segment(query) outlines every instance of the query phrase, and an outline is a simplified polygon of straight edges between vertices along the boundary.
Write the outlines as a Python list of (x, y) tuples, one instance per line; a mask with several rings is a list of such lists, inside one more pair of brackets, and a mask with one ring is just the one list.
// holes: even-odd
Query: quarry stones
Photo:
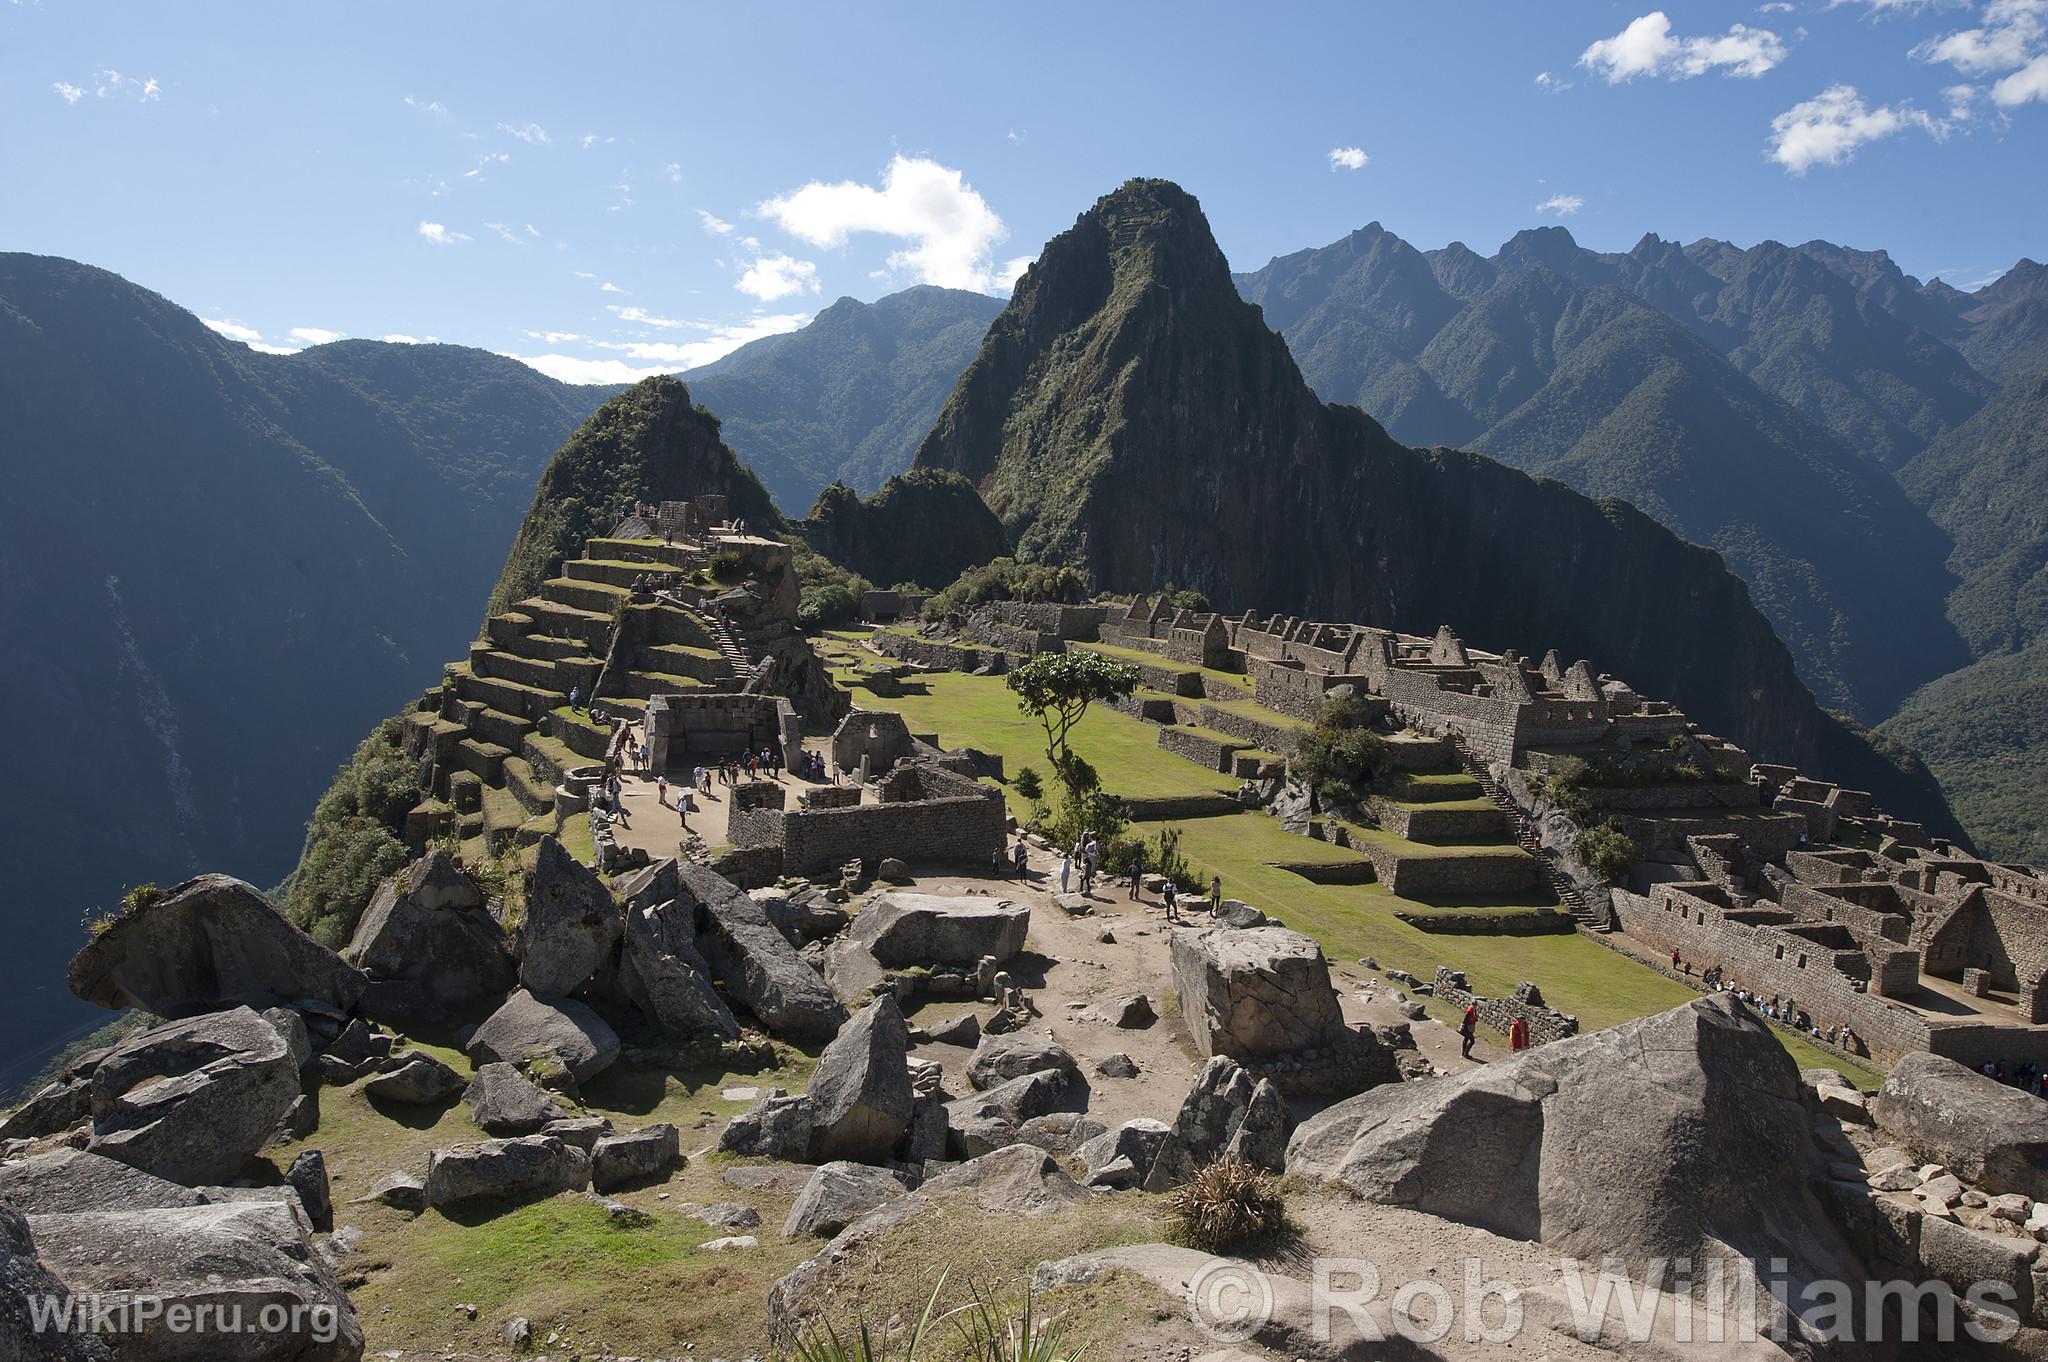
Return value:
[(539, 1135), (438, 1148), (430, 1155), (425, 1190), (427, 1204), (438, 1207), (475, 1199), (526, 1199), (581, 1189), (590, 1182), (592, 1160), (582, 1151), (551, 1136)]
[[(213, 1362), (354, 1362), (363, 1352), (363, 1336), (353, 1308), (321, 1256), (313, 1251), (297, 1210), (278, 1201), (251, 1202), (98, 1214), (36, 1216), (31, 1222), (36, 1248), (51, 1273), (72, 1293), (150, 1296), (167, 1308), (120, 1347), (121, 1358), (162, 1359), (206, 1358)], [(231, 1327), (237, 1305), (244, 1322), (258, 1319), (269, 1306), (287, 1323), (275, 1330)], [(200, 1319), (202, 1333), (177, 1332), (166, 1321), (172, 1306), (182, 1306), (185, 1317)], [(197, 1314), (201, 1305), (229, 1308)]]
[(28, 1223), (17, 1208), (0, 1203), (0, 1356), (15, 1362), (111, 1362), (107, 1345), (95, 1336), (39, 1329), (30, 1312), (30, 1302), (64, 1296), (67, 1288), (40, 1259)]
[(480, 1065), (465, 1093), (465, 1101), (476, 1124), (492, 1135), (503, 1136), (529, 1134), (567, 1115), (543, 1090), (529, 1080), (510, 1063), (499, 1061)]
[(477, 1030), (467, 1046), (468, 1056), (477, 1063), (502, 1062), (518, 1065), (532, 1057), (552, 1055), (580, 1083), (600, 1073), (618, 1057), (620, 1045), (616, 1032), (585, 1004), (569, 998), (542, 998), (523, 988), (513, 993)]
[(1286, 1094), (1342, 1094), (1394, 1079), (1394, 1061), (1376, 1039), (1346, 1026), (1322, 951), (1311, 938), (1280, 926), (1174, 931), (1171, 948), (1173, 974), (1182, 1014), (1199, 1056), (1227, 1055), (1271, 1078)]
[(185, 881), (115, 919), (74, 956), (68, 975), (69, 988), (80, 998), (107, 1008), (139, 1007), (164, 1017), (183, 1017), (238, 1005), (262, 1008), (309, 998), (345, 1011), (355, 1006), (365, 987), (365, 977), (286, 920), (266, 898), (248, 884), (225, 875), (207, 874)]
[(424, 1052), (413, 1050), (394, 1055), (386, 1064), (386, 1069), (364, 1084), (364, 1095), (381, 1100), (410, 1105), (431, 1105), (445, 1100), (465, 1088), (462, 1079), (452, 1067)]
[(257, 1012), (245, 1007), (172, 1022), (132, 1036), (103, 1061), (93, 1072), (91, 1150), (187, 1186), (227, 1180), (262, 1146), (299, 1094), (298, 1070), (284, 1037)]
[(992, 1089), (1012, 1080), (1043, 1071), (1056, 1071), (1069, 1078), (1079, 1076), (1078, 1066), (1072, 1054), (1048, 1036), (1012, 1032), (1006, 1036), (983, 1036), (967, 1071), (969, 1082), (977, 1089)]
[(796, 1041), (828, 1041), (848, 1014), (823, 981), (749, 896), (711, 871), (692, 865), (679, 865), (680, 899), (694, 907), (698, 949), (724, 982), (730, 996), (749, 1009), (773, 1035)]
[(597, 1191), (603, 1192), (638, 1181), (665, 1175), (681, 1161), (679, 1133), (673, 1124), (661, 1123), (628, 1133), (605, 1135), (597, 1139), (591, 1152), (591, 1183)]
[(885, 967), (939, 964), (976, 966), (985, 955), (1005, 963), (1022, 951), (1029, 928), (1029, 906), (984, 896), (941, 896), (892, 890), (876, 896), (855, 920), (850, 938), (861, 943)]
[(710, 967), (697, 948), (690, 909), (672, 898), (643, 908), (628, 905), (618, 975), (618, 989), (664, 1037), (685, 1043), (738, 1039), (741, 1029), (712, 983)]
[(127, 1211), (202, 1204), (204, 1199), (199, 1192), (90, 1151), (63, 1149), (0, 1165), (0, 1202), (28, 1215)]
[(363, 970), (373, 982), (400, 981), (414, 986), (409, 993), (425, 1011), (438, 1012), (501, 996), (514, 986), (516, 974), (502, 930), (486, 908), (482, 894), (447, 851), (436, 850), (418, 859), (378, 888), (341, 959)]
[(907, 1066), (908, 1029), (893, 998), (885, 996), (870, 1004), (846, 1023), (822, 1054), (807, 1091), (812, 1126), (811, 1157), (817, 1160), (853, 1160), (872, 1163), (885, 1160), (909, 1127), (914, 1097)]
[(538, 846), (535, 868), (527, 875), (524, 917), (520, 929), (520, 983), (524, 989), (535, 994), (565, 996), (575, 992), (598, 976), (610, 963), (622, 932), (621, 915), (605, 882), (571, 856), (554, 837), (543, 837)]
[(830, 1238), (886, 1200), (902, 1194), (905, 1189), (892, 1173), (856, 1162), (836, 1161), (821, 1165), (813, 1173), (795, 1201), (780, 1233), (786, 1238), (810, 1235)]
[(2048, 1199), (2048, 1103), (1951, 1060), (1921, 1051), (1903, 1056), (1868, 1107), (1880, 1130), (1929, 1161), (1940, 1163), (1990, 1191), (2019, 1193), (2037, 1199)]

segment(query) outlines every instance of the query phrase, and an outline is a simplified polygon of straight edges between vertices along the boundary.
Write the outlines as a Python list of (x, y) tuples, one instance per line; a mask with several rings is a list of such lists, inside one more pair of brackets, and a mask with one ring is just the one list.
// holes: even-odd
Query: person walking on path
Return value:
[(1178, 924), (1181, 920), (1177, 913), (1178, 891), (1176, 882), (1170, 876), (1163, 885), (1162, 896), (1166, 920), (1170, 924)]
[(1028, 878), (1028, 853), (1026, 843), (1020, 838), (1014, 846), (1014, 863), (1017, 878), (1021, 881)]
[(1091, 887), (1099, 874), (1100, 868), (1101, 847), (1099, 842), (1091, 832), (1087, 837), (1085, 851), (1087, 862), (1087, 884)]
[(693, 798), (687, 791), (681, 791), (679, 795), (675, 806), (679, 816), (679, 822), (682, 833), (689, 833), (688, 816), (693, 810)]
[(1145, 859), (1142, 843), (1133, 853), (1131, 864), (1131, 895), (1134, 902), (1142, 902), (1143, 884), (1145, 872)]
[(1461, 1039), (1461, 1056), (1466, 1059), (1471, 1059), (1476, 1036), (1478, 1017), (1476, 1003), (1471, 1003), (1465, 1010), (1459, 1028)]
[(659, 806), (668, 807), (668, 782), (665, 773), (656, 777), (657, 800)]
[(1509, 1032), (1510, 1047), (1512, 1052), (1519, 1053), (1529, 1048), (1530, 1040), (1527, 1019), (1518, 1015), (1511, 1024)]
[(1063, 855), (1060, 865), (1059, 876), (1060, 892), (1063, 894), (1068, 892), (1073, 859), (1071, 854)]
[(1209, 909), (1212, 916), (1220, 914), (1223, 898), (1220, 875), (1212, 877), (1209, 895)]

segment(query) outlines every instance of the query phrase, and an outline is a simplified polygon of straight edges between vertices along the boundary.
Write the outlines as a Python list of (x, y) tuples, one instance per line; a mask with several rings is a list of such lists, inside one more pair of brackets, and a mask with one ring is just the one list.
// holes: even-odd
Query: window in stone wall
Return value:
[(1797, 967), (1803, 970), (1807, 965), (1807, 956), (1802, 953), (1797, 958)]
[(1784, 945), (1780, 944), (1776, 947), (1776, 954), (1775, 958), (1779, 960), (1783, 959), (1785, 955), (1785, 949)]

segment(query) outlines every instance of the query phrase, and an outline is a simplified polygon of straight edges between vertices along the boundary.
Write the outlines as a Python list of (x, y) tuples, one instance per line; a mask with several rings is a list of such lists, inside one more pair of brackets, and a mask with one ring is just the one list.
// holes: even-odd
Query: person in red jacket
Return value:
[(1511, 1051), (1518, 1053), (1529, 1048), (1530, 1041), (1528, 1024), (1525, 1018), (1517, 1016), (1510, 1025), (1509, 1036)]
[(1476, 1003), (1468, 1004), (1463, 1016), (1459, 1029), (1462, 1040), (1461, 1053), (1463, 1058), (1471, 1059), (1475, 1041), (1478, 1018)]

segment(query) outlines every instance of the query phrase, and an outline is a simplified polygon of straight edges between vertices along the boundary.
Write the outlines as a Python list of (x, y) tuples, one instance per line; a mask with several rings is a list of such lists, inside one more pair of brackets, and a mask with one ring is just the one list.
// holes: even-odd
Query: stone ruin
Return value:
[(1503, 1036), (1507, 1035), (1514, 1020), (1521, 1019), (1528, 1025), (1530, 1045), (1534, 1046), (1567, 1038), (1579, 1034), (1579, 1018), (1555, 1010), (1547, 1006), (1537, 985), (1531, 981), (1520, 981), (1508, 998), (1488, 998), (1473, 992), (1464, 972), (1439, 965), (1430, 990), (1433, 996), (1459, 1009), (1476, 1004), (1480, 1023)]

